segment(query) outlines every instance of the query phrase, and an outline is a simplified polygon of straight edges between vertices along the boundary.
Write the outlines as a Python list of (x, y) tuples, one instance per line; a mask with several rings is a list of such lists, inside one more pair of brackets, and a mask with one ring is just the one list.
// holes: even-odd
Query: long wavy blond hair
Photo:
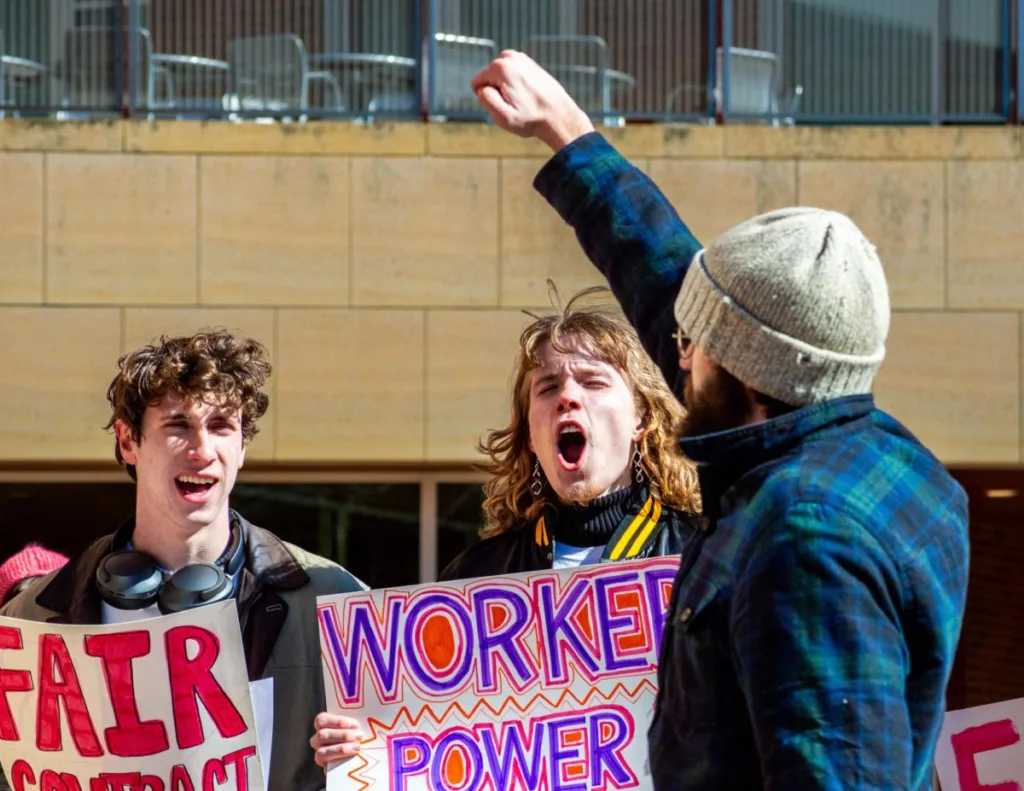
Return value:
[(618, 369), (632, 389), (638, 412), (645, 416), (644, 432), (640, 441), (641, 463), (651, 492), (665, 504), (684, 511), (699, 512), (700, 502), (695, 466), (680, 451), (677, 439), (684, 411), (654, 363), (644, 350), (634, 329), (621, 314), (597, 306), (576, 307), (583, 299), (608, 289), (597, 287), (580, 291), (557, 313), (536, 318), (522, 333), (515, 368), (511, 402), (511, 422), (506, 428), (490, 432), (478, 448), (488, 458), (478, 466), (491, 476), (484, 486), (484, 523), (481, 536), (492, 536), (533, 523), (552, 494), (548, 486), (539, 498), (529, 491), (534, 458), (529, 446), (530, 373), (540, 365), (539, 351), (546, 342), (561, 353), (573, 353), (564, 345), (567, 339), (575, 336), (586, 340), (598, 358)]

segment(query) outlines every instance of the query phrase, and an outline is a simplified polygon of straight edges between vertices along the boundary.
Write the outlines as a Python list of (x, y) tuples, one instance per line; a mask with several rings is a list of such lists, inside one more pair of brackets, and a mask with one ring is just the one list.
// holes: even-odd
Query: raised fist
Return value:
[(490, 114), (498, 126), (521, 137), (536, 137), (556, 151), (594, 128), (588, 116), (575, 102), (559, 82), (526, 54), (507, 49), (473, 78), (472, 86), (481, 104)]

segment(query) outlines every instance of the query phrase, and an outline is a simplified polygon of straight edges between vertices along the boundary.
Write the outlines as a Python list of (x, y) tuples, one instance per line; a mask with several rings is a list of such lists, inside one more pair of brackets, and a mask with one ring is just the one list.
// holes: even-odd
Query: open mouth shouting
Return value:
[(207, 475), (186, 474), (175, 477), (176, 488), (186, 501), (193, 502), (202, 502), (206, 500), (208, 494), (217, 483), (217, 479)]
[(582, 459), (586, 449), (587, 441), (585, 433), (580, 425), (572, 422), (567, 422), (560, 425), (557, 439), (559, 462), (566, 471), (575, 471), (581, 467)]

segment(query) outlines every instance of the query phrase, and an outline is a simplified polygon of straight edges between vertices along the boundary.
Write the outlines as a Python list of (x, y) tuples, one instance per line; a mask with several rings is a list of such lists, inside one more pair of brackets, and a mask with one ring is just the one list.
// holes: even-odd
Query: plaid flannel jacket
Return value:
[[(649, 767), (658, 791), (774, 789), (929, 789), (934, 752), (945, 708), (945, 692), (961, 628), (968, 574), (967, 502), (965, 494), (936, 458), (893, 418), (876, 409), (870, 394), (815, 404), (764, 423), (683, 441), (683, 450), (698, 464), (705, 511), (703, 535), (683, 557), (662, 642), (657, 709), (649, 733)], [(684, 384), (674, 339), (674, 300), (688, 266), (700, 245), (655, 185), (595, 132), (562, 149), (539, 173), (534, 186), (573, 228), (587, 255), (600, 270), (676, 394)]]

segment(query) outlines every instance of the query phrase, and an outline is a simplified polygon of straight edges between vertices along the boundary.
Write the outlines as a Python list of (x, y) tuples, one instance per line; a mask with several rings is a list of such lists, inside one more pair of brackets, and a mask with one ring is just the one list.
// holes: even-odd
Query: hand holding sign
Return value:
[(315, 750), (315, 762), (326, 770), (331, 763), (351, 758), (359, 752), (363, 735), (357, 720), (343, 715), (324, 712), (317, 716), (314, 722), (315, 733), (310, 740), (310, 745)]

